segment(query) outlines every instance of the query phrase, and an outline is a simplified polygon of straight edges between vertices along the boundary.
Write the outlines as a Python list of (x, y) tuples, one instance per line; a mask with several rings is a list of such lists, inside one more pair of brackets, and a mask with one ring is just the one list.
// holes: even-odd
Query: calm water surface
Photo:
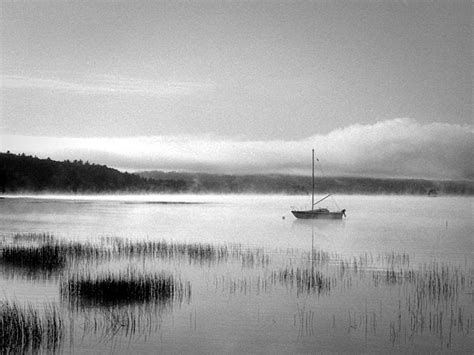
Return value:
[[(105, 351), (117, 353), (142, 352), (249, 353), (378, 352), (406, 353), (433, 352), (473, 353), (474, 345), (474, 279), (473, 198), (459, 197), (339, 196), (336, 202), (348, 212), (344, 221), (303, 221), (294, 219), (290, 212), (292, 206), (302, 207), (309, 202), (306, 196), (148, 195), (144, 196), (73, 196), (13, 197), (0, 199), (0, 232), (5, 244), (16, 233), (52, 233), (58, 240), (96, 243), (110, 237), (137, 241), (150, 240), (171, 243), (197, 243), (238, 248), (240, 254), (222, 261), (200, 262), (178, 257), (160, 259), (147, 257), (112, 260), (98, 264), (82, 264), (69, 268), (67, 273), (119, 272), (131, 267), (142, 272), (165, 271), (190, 286), (191, 294), (168, 306), (132, 310), (143, 322), (133, 333), (120, 329), (109, 333), (100, 326), (107, 323), (106, 311), (97, 307), (80, 311), (72, 309), (59, 295), (59, 286), (65, 275), (48, 276), (26, 275), (4, 267), (0, 269), (0, 290), (3, 298), (32, 304), (39, 308), (45, 301), (58, 303), (68, 320), (68, 335), (61, 348), (63, 352), (90, 353)], [(442, 280), (449, 291), (434, 291), (429, 278)], [(91, 319), (98, 319), (99, 326), (91, 326)]]

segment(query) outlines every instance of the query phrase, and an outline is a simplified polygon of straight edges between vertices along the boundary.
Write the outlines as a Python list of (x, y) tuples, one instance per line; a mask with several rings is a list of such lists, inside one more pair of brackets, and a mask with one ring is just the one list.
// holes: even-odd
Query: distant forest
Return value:
[(184, 180), (170, 180), (148, 179), (135, 174), (126, 173), (101, 165), (93, 164), (79, 160), (59, 162), (49, 159), (40, 159), (36, 157), (12, 154), (8, 153), (0, 153), (0, 191), (4, 193), (27, 192), (52, 192), (85, 193), (132, 192), (180, 192), (186, 190), (187, 186)]
[[(278, 175), (220, 175), (200, 173), (188, 173), (149, 171), (140, 173), (142, 177), (161, 180), (176, 179), (185, 181), (189, 191), (204, 193), (258, 193), (311, 194), (312, 184), (312, 176)], [(419, 179), (388, 179), (357, 177), (315, 177), (315, 191), (321, 194), (329, 192), (343, 194), (398, 194), (435, 195), (439, 194), (462, 195), (474, 195), (474, 181), (439, 181)]]
[[(40, 192), (84, 193), (110, 193), (114, 192), (135, 193), (257, 193), (311, 194), (311, 176), (280, 175), (222, 175), (199, 173), (187, 173), (150, 171), (134, 174), (123, 172), (104, 166), (78, 160), (62, 162), (34, 157), (23, 154), (19, 155), (8, 153), (0, 153), (0, 192), (5, 193)], [(474, 181), (438, 181), (418, 179), (383, 179), (356, 177), (316, 177), (315, 182), (315, 189), (317, 193), (364, 194), (414, 194), (418, 195), (439, 194), (474, 195)]]

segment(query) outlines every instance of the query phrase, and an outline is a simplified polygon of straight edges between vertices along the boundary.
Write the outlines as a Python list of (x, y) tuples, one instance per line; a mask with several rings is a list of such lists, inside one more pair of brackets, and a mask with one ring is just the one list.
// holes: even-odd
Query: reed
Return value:
[[(178, 243), (163, 241), (133, 241), (121, 238), (102, 238), (99, 243), (66, 241), (57, 240), (51, 234), (23, 234), (16, 234), (11, 238), (12, 244), (2, 246), (5, 262), (9, 260), (21, 264), (21, 260), (34, 266), (41, 265), (41, 256), (49, 251), (54, 254), (45, 255), (51, 264), (57, 263), (62, 265), (66, 261), (70, 262), (83, 260), (101, 262), (113, 259), (133, 258), (140, 259), (146, 258), (173, 259), (183, 258), (193, 263), (206, 264), (226, 262), (230, 259), (240, 260), (244, 267), (265, 266), (269, 264), (269, 256), (260, 248), (243, 248), (240, 244), (220, 245), (215, 245), (207, 243)], [(19, 244), (26, 241), (27, 245)], [(21, 258), (16, 258), (17, 254)]]
[(66, 262), (66, 258), (61, 248), (58, 244), (50, 243), (39, 245), (40, 246), (32, 245), (8, 245), (3, 247), (0, 251), (0, 263), (9, 266), (16, 266), (31, 269), (37, 269), (47, 271), (51, 271), (60, 269), (64, 267)]
[(372, 271), (372, 277), (375, 286), (384, 285), (392, 285), (396, 284), (403, 285), (410, 285), (415, 292), (415, 298), (421, 300), (426, 298), (430, 301), (437, 302), (443, 301), (446, 303), (456, 300), (460, 292), (465, 289), (466, 277), (465, 273), (459, 267), (451, 266), (435, 263), (431, 263), (419, 269), (401, 269), (388, 268), (385, 270), (376, 270)]
[(212, 262), (224, 262), (228, 260), (230, 256), (241, 257), (242, 253), (239, 246), (233, 246), (229, 247), (225, 245), (217, 246), (205, 243), (175, 243), (163, 241), (139, 241), (139, 242), (116, 238), (109, 240), (109, 245), (114, 256), (129, 258), (140, 258), (147, 257), (165, 259), (182, 258), (186, 258), (190, 261), (199, 263)]
[(48, 233), (17, 233), (15, 234), (14, 234), (12, 238), (11, 238), (14, 243), (23, 242), (29, 242), (48, 243), (52, 243), (55, 239), (55, 238), (52, 234)]
[(311, 267), (305, 267), (299, 268), (287, 267), (274, 272), (273, 270), (271, 278), (273, 283), (279, 282), (281, 284), (292, 287), (296, 286), (297, 294), (306, 293), (329, 294), (331, 288), (332, 280), (319, 271)]
[(73, 305), (77, 307), (100, 306), (117, 306), (131, 304), (142, 304), (151, 303), (170, 304), (175, 301), (181, 301), (185, 297), (190, 297), (191, 292), (189, 283), (184, 285), (172, 276), (159, 273), (147, 274), (128, 270), (127, 272), (115, 273), (110, 272), (97, 275), (93, 275), (89, 273), (73, 275), (61, 282), (60, 289), (61, 297), (68, 300)]
[(36, 310), (32, 306), (22, 307), (15, 303), (7, 302), (0, 302), (0, 353), (37, 353), (42, 349), (49, 353), (57, 352), (64, 334), (64, 330), (63, 321), (59, 312), (54, 304), (47, 306), (42, 314)]

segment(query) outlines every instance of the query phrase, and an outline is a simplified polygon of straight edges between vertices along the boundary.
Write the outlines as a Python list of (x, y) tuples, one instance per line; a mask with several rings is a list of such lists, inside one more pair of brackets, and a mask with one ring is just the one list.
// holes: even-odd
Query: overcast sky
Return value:
[(472, 1), (246, 1), (106, 1), (5, 1), (1, 3), (1, 92), (0, 150), (30, 153), (60, 159), (83, 159), (127, 170), (155, 169), (204, 171), (227, 173), (305, 173), (314, 146), (329, 174), (406, 177), (474, 179), (472, 107)]

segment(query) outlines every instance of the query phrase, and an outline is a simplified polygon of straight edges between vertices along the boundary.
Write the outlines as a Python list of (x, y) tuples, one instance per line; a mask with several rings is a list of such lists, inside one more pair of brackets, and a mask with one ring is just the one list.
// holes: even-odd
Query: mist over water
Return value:
[(474, 176), (474, 166), (471, 160), (473, 147), (474, 126), (434, 122), (425, 125), (410, 118), (397, 118), (365, 125), (355, 124), (336, 129), (324, 135), (314, 135), (297, 140), (249, 140), (211, 135), (187, 135), (92, 138), (54, 137), (4, 135), (0, 149), (34, 154), (43, 158), (50, 157), (57, 160), (66, 160), (72, 156), (93, 162), (102, 162), (109, 166), (128, 171), (158, 170), (169, 171), (188, 171), (223, 174), (288, 174), (307, 175), (310, 149), (315, 149), (317, 157), (324, 163), (325, 173), (334, 176), (349, 176), (466, 180), (472, 180)]
[[(0, 208), (3, 233), (28, 232), (48, 232), (60, 237), (86, 240), (109, 236), (139, 240), (143, 239), (209, 243), (239, 243), (253, 247), (306, 249), (313, 230), (318, 246), (348, 256), (357, 255), (362, 252), (413, 252), (419, 257), (443, 257), (455, 262), (461, 254), (469, 254), (474, 250), (471, 236), (474, 229), (472, 222), (472, 197), (439, 197), (433, 198), (405, 196), (337, 196), (336, 204), (347, 210), (347, 218), (342, 221), (317, 221), (312, 225), (307, 221), (296, 220), (290, 213), (292, 207), (309, 208), (310, 202), (307, 196), (217, 195), (153, 195), (65, 196), (50, 196), (1, 200)], [(329, 199), (322, 206), (334, 208), (334, 202)]]
[[(291, 353), (320, 351), (379, 352), (418, 352), (447, 351), (467, 354), (473, 349), (474, 255), (472, 213), (473, 199), (464, 197), (337, 196), (337, 205), (347, 210), (347, 218), (341, 221), (306, 221), (294, 219), (290, 212), (292, 206), (309, 207), (308, 196), (208, 195), (130, 195), (126, 196), (53, 196), (10, 198), (0, 200), (1, 248), (41, 245), (36, 234), (12, 239), (16, 233), (51, 233), (54, 239), (45, 241), (58, 246), (66, 261), (48, 272), (13, 265), (0, 258), (0, 289), (6, 299), (41, 308), (45, 301), (58, 304), (68, 319), (62, 349), (83, 353), (92, 349), (125, 353), (132, 351), (195, 352), (254, 352)], [(100, 282), (148, 280), (154, 285), (166, 283), (171, 290), (152, 303), (148, 294), (134, 295), (135, 302), (109, 299), (106, 305), (95, 299), (82, 299), (73, 291), (82, 287), (101, 287)]]

